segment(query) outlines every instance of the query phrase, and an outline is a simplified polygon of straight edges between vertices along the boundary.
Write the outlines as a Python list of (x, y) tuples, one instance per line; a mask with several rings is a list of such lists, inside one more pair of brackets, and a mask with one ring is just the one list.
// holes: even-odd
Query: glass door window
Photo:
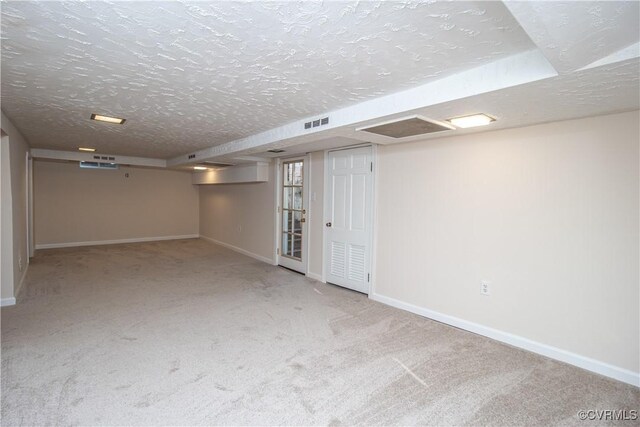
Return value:
[(303, 160), (283, 162), (282, 214), (282, 231), (281, 252), (282, 256), (293, 258), (297, 260), (302, 260), (303, 223), (305, 222), (305, 216), (306, 212), (303, 208), (303, 172), (304, 164)]

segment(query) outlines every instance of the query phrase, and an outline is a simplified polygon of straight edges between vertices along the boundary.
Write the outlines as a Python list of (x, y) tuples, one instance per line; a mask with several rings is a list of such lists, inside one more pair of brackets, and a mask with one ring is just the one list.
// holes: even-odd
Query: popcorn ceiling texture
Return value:
[[(170, 2), (2, 2), (2, 108), (35, 148), (73, 149), (89, 144), (103, 152), (166, 158), (234, 140), (302, 118), (408, 88), (532, 48), (533, 44), (501, 2), (323, 2), (220, 2), (204, 3)], [(88, 121), (93, 112), (128, 118), (122, 127)]]
[(638, 42), (639, 30), (640, 2), (634, 1), (599, 2), (595, 1), (579, 2), (554, 1), (550, 2), (531, 1), (507, 2), (506, 6), (527, 32), (527, 33), (559, 72), (570, 72), (585, 66), (614, 52)]

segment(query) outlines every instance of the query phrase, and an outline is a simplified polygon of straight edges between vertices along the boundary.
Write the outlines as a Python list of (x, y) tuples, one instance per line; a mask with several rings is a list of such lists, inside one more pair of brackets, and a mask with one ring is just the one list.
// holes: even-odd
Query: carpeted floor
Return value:
[[(578, 420), (578, 410), (639, 410), (640, 391), (636, 388), (368, 300), (364, 295), (321, 283), (280, 268), (262, 263), (201, 240), (178, 241), (39, 251), (32, 263), (17, 306), (2, 309), (2, 425), (255, 425), (356, 425), (601, 425), (607, 423)], [(636, 420), (619, 425), (638, 425)]]

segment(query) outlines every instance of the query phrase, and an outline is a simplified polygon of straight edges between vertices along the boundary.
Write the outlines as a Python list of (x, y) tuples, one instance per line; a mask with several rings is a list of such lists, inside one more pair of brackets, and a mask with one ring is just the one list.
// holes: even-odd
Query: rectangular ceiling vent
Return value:
[(445, 131), (454, 130), (454, 127), (445, 123), (438, 122), (416, 115), (407, 117), (362, 128), (355, 129), (358, 131), (363, 131), (393, 138), (403, 138)]
[(79, 164), (80, 168), (89, 169), (100, 169), (117, 170), (119, 167), (119, 165), (115, 163), (96, 162), (88, 161), (80, 161)]

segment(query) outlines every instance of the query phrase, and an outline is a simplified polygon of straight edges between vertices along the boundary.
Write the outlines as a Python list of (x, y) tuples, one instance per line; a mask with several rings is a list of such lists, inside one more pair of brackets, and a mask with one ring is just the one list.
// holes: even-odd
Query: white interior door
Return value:
[(372, 146), (329, 152), (327, 170), (328, 175), (325, 252), (326, 266), (326, 280), (331, 283), (369, 294), (372, 241), (372, 211), (373, 181)]
[(287, 268), (306, 274), (307, 266), (307, 227), (306, 216), (308, 205), (307, 201), (308, 175), (304, 157), (299, 159), (288, 159), (281, 162), (279, 179), (280, 185), (278, 209), (279, 213), (279, 233), (278, 264)]

